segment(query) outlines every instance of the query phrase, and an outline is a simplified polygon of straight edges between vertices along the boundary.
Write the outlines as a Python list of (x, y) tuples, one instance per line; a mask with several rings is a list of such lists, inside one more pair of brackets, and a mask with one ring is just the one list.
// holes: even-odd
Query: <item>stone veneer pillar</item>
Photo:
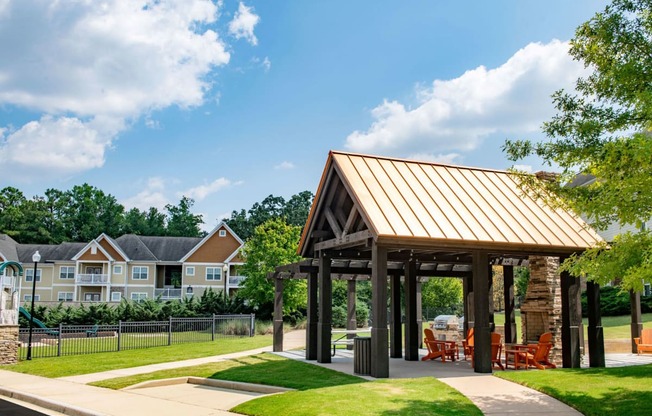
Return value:
[(18, 362), (19, 344), (18, 340), (19, 330), (19, 325), (0, 325), (0, 365), (14, 364)]
[(525, 299), (521, 305), (522, 343), (537, 341), (539, 336), (545, 332), (552, 332), (554, 347), (550, 354), (551, 361), (561, 367), (562, 361), (561, 349), (562, 345), (561, 336), (562, 316), (561, 289), (559, 271), (559, 258), (555, 257), (529, 256), (530, 278)]

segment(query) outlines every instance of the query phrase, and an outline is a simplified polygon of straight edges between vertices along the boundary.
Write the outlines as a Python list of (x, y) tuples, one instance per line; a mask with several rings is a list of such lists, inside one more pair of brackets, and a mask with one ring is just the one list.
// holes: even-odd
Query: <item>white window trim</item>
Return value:
[[(101, 292), (87, 292), (83, 294), (84, 298), (84, 302), (101, 302), (102, 300)], [(88, 295), (99, 295), (99, 299), (97, 300), (87, 300), (86, 297)]]
[[(122, 297), (122, 292), (121, 292), (113, 291), (115, 292), (111, 292), (111, 302), (117, 302), (121, 301)], [(118, 294), (116, 295), (118, 295), (117, 299), (115, 299), (114, 295)]]
[(223, 230), (219, 230), (218, 235), (220, 237), (226, 237), (226, 234), (227, 236), (226, 230), (222, 229)]
[[(63, 301), (64, 302), (72, 302), (74, 299), (74, 292), (58, 292), (57, 295), (57, 301), (59, 302)], [(62, 298), (62, 294), (64, 295), (64, 299), (60, 299)], [(69, 295), (70, 299), (69, 300), (67, 295)]]
[(195, 267), (193, 266), (186, 266), (185, 271), (186, 269), (186, 276), (194, 276), (195, 274)]
[[(29, 278), (28, 273), (32, 273), (31, 274), (32, 277), (34, 273), (34, 268), (29, 268), (25, 270), (25, 281), (28, 282), (32, 282), (32, 278)], [(42, 269), (38, 268), (37, 267), (36, 274), (36, 279), (37, 283), (42, 281)]]
[[(205, 280), (211, 282), (222, 281), (222, 271), (221, 267), (206, 267), (205, 276)], [(208, 274), (209, 276), (209, 269), (215, 270), (219, 271), (219, 279), (214, 279), (216, 278), (209, 279)], [(213, 276), (215, 276), (215, 272), (213, 272)]]
[[(60, 266), (59, 273), (59, 277), (60, 279), (65, 280), (74, 279), (75, 277), (75, 266)], [(72, 269), (72, 277), (62, 277), (63, 271), (63, 269)], [(66, 276), (67, 275), (70, 273), (66, 272)]]
[(113, 268), (113, 274), (117, 275), (121, 275), (123, 272), (123, 266), (121, 265), (114, 265)]
[[(31, 294), (25, 294), (23, 298), (24, 301), (27, 302), (31, 302)], [(40, 301), (40, 294), (36, 294), (34, 297), (35, 302)]]
[[(130, 298), (132, 301), (136, 300), (138, 301), (149, 298), (148, 297), (148, 293), (146, 292), (134, 292), (130, 293)], [(138, 295), (138, 299), (136, 299), (135, 300), (134, 295)]]
[[(147, 266), (132, 266), (132, 271), (131, 276), (132, 280), (148, 280), (149, 276), (149, 267)], [(138, 268), (140, 270), (139, 275), (142, 275), (142, 269), (146, 270), (145, 271), (145, 276), (144, 278), (140, 277), (135, 277), (135, 270)]]

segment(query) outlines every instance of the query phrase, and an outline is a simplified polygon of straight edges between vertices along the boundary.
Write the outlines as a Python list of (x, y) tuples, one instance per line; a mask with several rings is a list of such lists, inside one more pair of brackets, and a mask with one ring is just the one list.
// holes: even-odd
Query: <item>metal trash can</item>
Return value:
[(354, 373), (362, 375), (370, 375), (371, 365), (371, 337), (355, 337), (353, 346), (354, 364)]

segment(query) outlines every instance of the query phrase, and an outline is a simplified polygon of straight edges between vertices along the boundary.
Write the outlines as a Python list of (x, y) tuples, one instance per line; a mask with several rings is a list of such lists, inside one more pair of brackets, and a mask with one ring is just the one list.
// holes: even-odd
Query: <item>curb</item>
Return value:
[(294, 389), (265, 385), (241, 382), (221, 380), (196, 377), (181, 377), (168, 379), (147, 381), (136, 384), (123, 389), (122, 390), (126, 391), (144, 388), (159, 387), (180, 384), (192, 384), (225, 389), (243, 391), (266, 394), (272, 394), (293, 391)]
[(47, 399), (31, 394), (22, 392), (4, 387), (0, 387), (0, 395), (14, 399), (67, 415), (74, 416), (107, 416), (106, 414), (93, 411), (79, 407), (69, 405), (53, 400)]

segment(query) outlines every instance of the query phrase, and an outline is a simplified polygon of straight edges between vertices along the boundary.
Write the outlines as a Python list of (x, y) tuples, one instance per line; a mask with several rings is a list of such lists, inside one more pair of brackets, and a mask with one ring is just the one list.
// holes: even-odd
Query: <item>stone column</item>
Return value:
[(19, 329), (19, 325), (0, 325), (0, 365), (16, 364), (18, 362), (19, 344), (18, 339)]

